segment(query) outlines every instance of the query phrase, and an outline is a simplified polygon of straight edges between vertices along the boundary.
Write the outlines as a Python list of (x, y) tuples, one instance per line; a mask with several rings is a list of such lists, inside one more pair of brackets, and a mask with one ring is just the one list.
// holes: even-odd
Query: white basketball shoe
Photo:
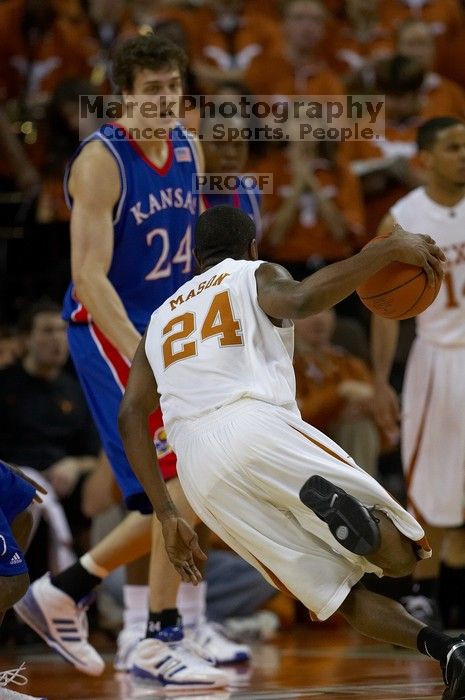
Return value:
[(134, 679), (146, 680), (157, 684), (168, 690), (195, 689), (199, 690), (225, 687), (228, 683), (227, 675), (215, 668), (203, 659), (190, 652), (183, 642), (183, 630), (179, 627), (172, 627), (164, 629), (160, 634), (158, 638), (147, 638), (138, 644), (134, 654), (131, 674)]
[(239, 644), (231, 640), (227, 637), (223, 628), (220, 624), (202, 620), (199, 624), (193, 627), (185, 627), (184, 632), (187, 643), (192, 642), (200, 648), (202, 656), (216, 665), (240, 663), (251, 660), (251, 651), (250, 647), (244, 644)]
[(129, 672), (132, 668), (135, 651), (139, 642), (144, 639), (146, 630), (146, 622), (127, 626), (122, 629), (118, 636), (117, 643), (117, 649), (114, 661), (114, 666), (115, 670), (123, 672)]
[(104, 661), (94, 648), (88, 643), (88, 626), (86, 608), (76, 604), (73, 599), (52, 584), (48, 573), (32, 584), (26, 594), (14, 607), (15, 612), (38, 634), (43, 638), (45, 642), (79, 670), (87, 675), (96, 676), (100, 675), (104, 669)]

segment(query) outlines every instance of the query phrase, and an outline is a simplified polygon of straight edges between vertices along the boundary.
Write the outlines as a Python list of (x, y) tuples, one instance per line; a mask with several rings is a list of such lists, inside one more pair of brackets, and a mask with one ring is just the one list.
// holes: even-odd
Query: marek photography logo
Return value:
[(201, 141), (258, 141), (269, 142), (302, 141), (375, 141), (384, 138), (385, 122), (385, 96), (377, 95), (273, 96), (227, 95), (218, 96), (192, 95), (175, 97), (169, 96), (137, 96), (123, 97), (116, 95), (81, 95), (79, 106), (80, 138), (85, 138), (91, 131), (100, 128), (104, 137), (110, 140), (131, 139), (137, 141), (172, 138), (182, 133), (182, 138), (197, 138)]

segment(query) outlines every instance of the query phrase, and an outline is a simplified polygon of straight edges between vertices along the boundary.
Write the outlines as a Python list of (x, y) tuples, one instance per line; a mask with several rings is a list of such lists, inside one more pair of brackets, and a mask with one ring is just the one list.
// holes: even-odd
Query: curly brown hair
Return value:
[(145, 69), (158, 70), (169, 68), (178, 68), (182, 77), (186, 71), (188, 59), (184, 51), (173, 42), (163, 37), (158, 37), (154, 33), (131, 38), (119, 47), (113, 61), (112, 76), (116, 89), (121, 93), (125, 90), (131, 90), (133, 85), (137, 70)]

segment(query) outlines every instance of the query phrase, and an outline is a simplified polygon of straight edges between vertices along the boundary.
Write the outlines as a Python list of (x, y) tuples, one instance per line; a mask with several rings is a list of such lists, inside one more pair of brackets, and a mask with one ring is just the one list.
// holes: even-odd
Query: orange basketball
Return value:
[[(394, 262), (387, 265), (357, 288), (357, 293), (364, 305), (371, 311), (385, 318), (400, 320), (411, 318), (425, 311), (432, 303), (438, 294), (442, 281), (436, 277), (436, 283), (434, 287), (429, 286), (426, 274), (420, 267), (399, 262)], [(378, 237), (369, 242), (367, 246), (377, 242), (384, 237)]]

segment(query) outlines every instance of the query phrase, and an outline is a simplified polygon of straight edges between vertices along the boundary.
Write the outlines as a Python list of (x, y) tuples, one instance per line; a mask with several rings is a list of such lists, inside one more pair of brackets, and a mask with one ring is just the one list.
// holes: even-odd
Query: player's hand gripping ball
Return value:
[[(357, 288), (357, 293), (363, 303), (369, 310), (382, 317), (397, 320), (403, 320), (416, 316), (424, 311), (432, 304), (440, 290), (442, 279), (435, 275), (435, 286), (430, 286), (425, 272), (421, 267), (400, 262), (392, 262), (381, 269)], [(375, 244), (386, 237), (378, 237), (371, 240), (367, 245)]]

